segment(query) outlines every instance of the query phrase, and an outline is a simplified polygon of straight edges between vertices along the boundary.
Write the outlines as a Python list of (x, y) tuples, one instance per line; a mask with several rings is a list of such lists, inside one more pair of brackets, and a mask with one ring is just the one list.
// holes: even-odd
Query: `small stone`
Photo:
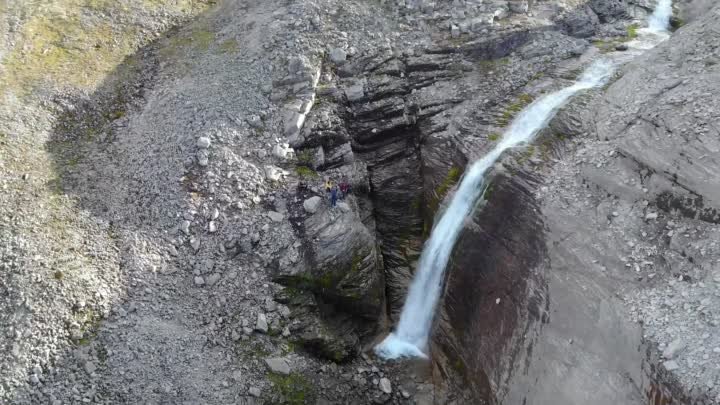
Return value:
[(273, 222), (280, 222), (282, 221), (284, 217), (283, 214), (274, 211), (270, 211), (267, 215)]
[(270, 371), (277, 374), (285, 375), (289, 375), (291, 371), (289, 364), (285, 358), (266, 358), (265, 362)]
[(205, 281), (203, 277), (201, 276), (197, 276), (194, 278), (194, 282), (196, 286), (203, 286), (205, 283)]
[(216, 273), (212, 273), (207, 279), (206, 282), (208, 286), (212, 286), (216, 284), (220, 279), (221, 278), (220, 274)]
[(291, 335), (290, 331), (288, 327), (284, 327), (282, 331), (282, 336), (285, 337), (289, 337)]
[(199, 150), (197, 154), (198, 163), (201, 167), (205, 167), (208, 166), (209, 162), (209, 155), (207, 151), (208, 150)]
[(181, 231), (187, 235), (191, 234), (190, 233), (190, 221), (186, 220), (181, 223), (181, 228), (180, 226)]
[(619, 44), (615, 46), (615, 50), (620, 51), (627, 51), (629, 48), (627, 44)]
[(313, 196), (304, 201), (303, 206), (303, 207), (307, 213), (314, 214), (318, 210), (322, 201), (322, 198), (318, 196)]
[[(263, 123), (261, 117), (257, 115), (252, 115), (247, 121), (248, 125), (253, 128), (258, 129), (262, 128), (263, 127)], [(269, 93), (272, 91), (272, 87), (270, 85), (269, 91), (266, 92)]]
[(273, 166), (266, 166), (265, 169), (265, 173), (266, 179), (270, 180), (271, 181), (279, 181), (285, 176), (289, 173), (277, 167)]
[(347, 54), (343, 49), (339, 48), (334, 48), (330, 51), (329, 56), (331, 61), (336, 64), (342, 64), (346, 61), (347, 55)]
[(214, 233), (217, 231), (217, 227), (215, 221), (210, 221), (208, 225), (208, 232), (210, 233)]
[(257, 387), (250, 387), (248, 391), (249, 394), (255, 397), (260, 397), (261, 395), (261, 390)]
[(268, 331), (268, 324), (267, 319), (265, 314), (261, 313), (259, 313), (257, 317), (256, 325), (255, 326), (255, 330), (262, 333), (267, 333)]
[(87, 374), (91, 375), (96, 371), (96, 367), (94, 363), (90, 361), (88, 361), (84, 363), (84, 369), (87, 373)]
[(195, 238), (191, 238), (190, 243), (190, 245), (196, 253), (199, 249), (200, 245), (200, 240)]
[(674, 358), (685, 348), (685, 344), (679, 339), (675, 339), (667, 346), (663, 352), (663, 357), (669, 360)]
[(275, 157), (285, 160), (290, 159), (295, 156), (294, 149), (289, 146), (286, 142), (285, 144), (276, 144), (274, 147), (272, 152)]
[(392, 388), (391, 381), (387, 378), (384, 377), (380, 379), (379, 383), (379, 387), (381, 391), (387, 394), (391, 394), (392, 392)]
[(350, 206), (347, 203), (343, 202), (339, 202), (338, 201), (337, 206), (342, 212), (350, 212), (351, 210)]
[(650, 212), (646, 214), (645, 219), (648, 220), (654, 220), (658, 218), (658, 213), (656, 212)]
[(210, 139), (207, 137), (199, 137), (197, 141), (197, 147), (202, 149), (206, 149), (210, 147), (211, 143)]
[(671, 371), (675, 370), (679, 368), (679, 366), (677, 362), (673, 360), (669, 360), (671, 361), (665, 361), (663, 364), (665, 368), (667, 371)]
[(40, 381), (38, 376), (36, 374), (32, 374), (29, 379), (31, 384), (34, 385), (40, 384), (39, 383)]
[(353, 85), (346, 88), (344, 93), (349, 101), (356, 101), (362, 99), (365, 95), (364, 90), (364, 86), (361, 82)]

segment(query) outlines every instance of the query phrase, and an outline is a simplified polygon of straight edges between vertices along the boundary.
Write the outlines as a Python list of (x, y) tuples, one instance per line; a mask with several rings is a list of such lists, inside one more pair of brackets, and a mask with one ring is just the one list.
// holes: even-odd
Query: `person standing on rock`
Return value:
[(341, 197), (340, 198), (342, 201), (351, 191), (351, 187), (347, 180), (348, 179), (343, 179), (343, 180), (340, 184)]
[(330, 178), (326, 178), (325, 185), (325, 189), (327, 193), (330, 193), (333, 185), (332, 180), (331, 182)]
[(331, 193), (331, 206), (334, 207), (336, 206), (338, 195), (338, 188), (336, 185), (332, 185), (330, 193)]

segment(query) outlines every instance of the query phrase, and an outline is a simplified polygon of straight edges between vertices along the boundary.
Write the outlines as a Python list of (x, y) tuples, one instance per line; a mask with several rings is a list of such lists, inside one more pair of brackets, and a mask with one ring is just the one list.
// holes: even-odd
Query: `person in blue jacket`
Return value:
[(338, 189), (337, 185), (333, 185), (330, 192), (331, 194), (331, 206), (335, 208), (336, 204), (338, 197)]

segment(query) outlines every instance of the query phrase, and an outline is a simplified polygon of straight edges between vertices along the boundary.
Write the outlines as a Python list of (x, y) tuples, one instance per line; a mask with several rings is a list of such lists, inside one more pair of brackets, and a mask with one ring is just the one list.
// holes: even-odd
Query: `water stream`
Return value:
[[(392, 359), (403, 357), (426, 357), (427, 345), (436, 307), (440, 297), (445, 268), (465, 220), (470, 214), (485, 188), (485, 175), (506, 149), (530, 142), (555, 114), (559, 108), (578, 92), (600, 86), (607, 82), (615, 70), (615, 64), (607, 59), (600, 59), (591, 64), (573, 85), (539, 98), (527, 107), (515, 118), (497, 146), (481, 159), (472, 164), (463, 177), (445, 212), (435, 225), (424, 247), (419, 264), (409, 290), (396, 330), (375, 347), (376, 353), (383, 358)], [(640, 49), (646, 49), (665, 39), (668, 35), (669, 18), (672, 12), (671, 0), (659, 0), (658, 6), (648, 20), (648, 28), (641, 30), (640, 37), (631, 46)]]

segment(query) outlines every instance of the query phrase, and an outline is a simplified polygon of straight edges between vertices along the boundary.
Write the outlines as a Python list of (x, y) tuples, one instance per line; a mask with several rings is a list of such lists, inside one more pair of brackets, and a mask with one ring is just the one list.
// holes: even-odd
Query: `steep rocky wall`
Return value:
[(490, 404), (500, 403), (507, 390), (507, 385), (516, 368), (523, 368), (520, 360), (532, 353), (535, 330), (540, 323), (548, 321), (549, 298), (544, 273), (547, 266), (547, 253), (544, 244), (544, 227), (532, 191), (537, 180), (528, 172), (509, 172), (501, 168), (489, 183), (485, 196), (487, 200), (466, 225), (454, 250), (448, 270), (447, 284), (435, 338), (436, 343), (447, 358), (445, 366), (453, 368), (465, 377), (480, 400)]

